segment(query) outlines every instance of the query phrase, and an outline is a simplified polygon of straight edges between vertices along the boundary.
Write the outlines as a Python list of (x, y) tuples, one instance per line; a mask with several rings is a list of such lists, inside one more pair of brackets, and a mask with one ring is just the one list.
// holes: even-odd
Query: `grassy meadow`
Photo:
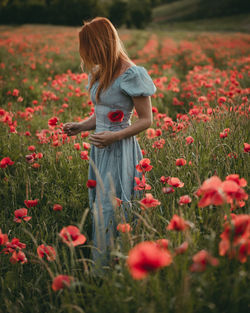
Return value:
[[(147, 169), (144, 173), (149, 189), (145, 189), (145, 183), (139, 184), (143, 197), (132, 202), (130, 230), (123, 226), (111, 252), (116, 262), (106, 269), (106, 273), (101, 279), (91, 276), (92, 223), (88, 200), (88, 173), (89, 135), (92, 131), (69, 137), (61, 131), (63, 123), (74, 121), (79, 122), (93, 114), (94, 107), (86, 89), (88, 74), (81, 71), (78, 50), (78, 28), (53, 26), (24, 25), (19, 27), (0, 26), (0, 204), (0, 313), (75, 312), (149, 313), (162, 312), (243, 313), (249, 311), (249, 256), (250, 252), (249, 177), (250, 170), (249, 105), (250, 78), (249, 73), (250, 34), (237, 32), (209, 32), (181, 30), (171, 31), (132, 30), (120, 29), (119, 33), (130, 57), (137, 65), (144, 66), (154, 81), (157, 91), (152, 97), (153, 125), (136, 137), (143, 151)], [(76, 226), (86, 239), (84, 243), (74, 246), (59, 234), (68, 225)], [(134, 111), (132, 122), (138, 117)], [(118, 215), (121, 207), (115, 206)], [(134, 226), (133, 217), (139, 222)]]

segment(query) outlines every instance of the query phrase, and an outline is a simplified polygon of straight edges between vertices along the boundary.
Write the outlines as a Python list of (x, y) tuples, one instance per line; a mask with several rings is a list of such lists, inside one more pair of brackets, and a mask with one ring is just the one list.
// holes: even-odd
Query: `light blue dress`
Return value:
[[(92, 237), (93, 243), (92, 256), (93, 260), (97, 266), (107, 265), (110, 257), (109, 251), (112, 246), (113, 239), (118, 235), (116, 228), (118, 223), (129, 222), (129, 209), (132, 205), (132, 200), (141, 196), (141, 192), (133, 190), (136, 185), (135, 176), (141, 178), (141, 174), (136, 170), (136, 166), (143, 157), (141, 149), (135, 136), (123, 139), (103, 148), (98, 148), (91, 144), (90, 158), (94, 163), (94, 165), (89, 164), (89, 168), (88, 179), (96, 180), (97, 184), (95, 188), (89, 188), (89, 203), (92, 215)], [(134, 106), (132, 97), (141, 96), (151, 96), (156, 92), (156, 88), (146, 69), (142, 66), (133, 65), (115, 79), (108, 88), (100, 94), (100, 102), (96, 104), (95, 98), (98, 82), (95, 82), (90, 91), (91, 99), (95, 106), (96, 122), (96, 128), (95, 133), (106, 131), (118, 131), (131, 125), (131, 117)], [(112, 122), (108, 117), (108, 112), (119, 110), (124, 112), (124, 119), (120, 122)], [(112, 203), (112, 195), (122, 200), (122, 205), (116, 209)], [(86, 88), (88, 89), (90, 81), (90, 74)]]

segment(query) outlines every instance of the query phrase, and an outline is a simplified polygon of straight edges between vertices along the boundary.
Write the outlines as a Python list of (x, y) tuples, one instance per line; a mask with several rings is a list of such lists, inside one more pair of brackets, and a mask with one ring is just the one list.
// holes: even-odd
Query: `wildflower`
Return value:
[(143, 174), (142, 179), (141, 181), (138, 177), (134, 177), (135, 181), (137, 185), (137, 186), (134, 187), (134, 190), (150, 190), (151, 188), (151, 186), (147, 184), (146, 185), (146, 180), (144, 175)]
[(75, 226), (69, 225), (71, 226), (64, 227), (61, 231), (59, 235), (62, 239), (64, 243), (65, 243), (69, 246), (75, 246), (84, 244), (86, 240), (86, 237), (82, 234), (81, 234), (79, 229)]
[(150, 193), (146, 193), (144, 198), (139, 202), (141, 205), (141, 209), (145, 210), (145, 206), (146, 208), (155, 207), (161, 204), (161, 202), (154, 198), (152, 194)]
[(35, 200), (24, 200), (24, 202), (27, 208), (31, 208), (32, 207), (37, 206), (38, 202), (38, 199), (33, 199)]
[(205, 270), (207, 265), (208, 264), (209, 264), (213, 266), (217, 266), (219, 263), (218, 259), (213, 257), (205, 250), (202, 250), (193, 256), (193, 263), (190, 268), (190, 271), (195, 272), (201, 272)]
[(136, 165), (136, 170), (139, 172), (143, 172), (152, 171), (150, 170), (154, 167), (151, 165), (150, 164), (150, 159), (146, 158), (145, 158), (141, 160), (140, 160), (139, 164)]
[(169, 177), (167, 181), (168, 184), (174, 187), (176, 187), (180, 188), (184, 186), (184, 183), (180, 181), (177, 177)]
[(44, 258), (42, 257), (46, 256), (48, 261), (54, 261), (56, 258), (56, 254), (55, 249), (51, 246), (46, 245), (42, 244), (37, 247), (37, 253), (39, 257), (40, 258)]
[(186, 165), (187, 161), (185, 159), (181, 158), (180, 159), (176, 159), (176, 166), (182, 166)]
[(48, 125), (51, 126), (56, 126), (58, 122), (59, 121), (57, 117), (53, 117), (48, 120)]
[(59, 275), (57, 276), (53, 279), (52, 288), (54, 291), (59, 291), (57, 290), (64, 289), (65, 287), (69, 287), (72, 282), (74, 279), (73, 277), (66, 275)]
[(175, 254), (177, 255), (185, 253), (185, 252), (188, 248), (188, 242), (186, 241), (184, 241), (181, 245), (176, 248), (175, 249)]
[(80, 156), (81, 159), (85, 160), (89, 160), (88, 153), (88, 151), (83, 150), (85, 151), (81, 151)]
[(190, 203), (192, 201), (189, 195), (184, 195), (180, 197), (179, 201), (179, 205), (182, 205)]
[(117, 225), (117, 230), (121, 232), (126, 233), (130, 231), (131, 231), (131, 227), (130, 224), (127, 223), (123, 224), (122, 225), (121, 223)]
[(15, 222), (20, 223), (21, 223), (22, 220), (27, 221), (28, 221), (33, 217), (27, 216), (28, 212), (29, 211), (25, 208), (21, 208), (16, 210), (15, 209), (14, 216), (15, 214), (14, 220)]
[(59, 204), (54, 204), (53, 209), (55, 211), (62, 211), (62, 206)]
[(25, 254), (23, 253), (25, 252), (20, 251), (16, 252), (18, 251), (14, 251), (10, 259), (10, 261), (13, 265), (14, 264), (18, 262), (21, 262), (19, 263), (24, 264), (28, 262)]
[(9, 157), (7, 157), (3, 158), (0, 162), (0, 166), (1, 168), (5, 168), (9, 165), (13, 165), (14, 164), (14, 160), (13, 162)]
[(244, 143), (244, 152), (246, 152), (246, 153), (250, 152), (250, 144), (246, 143)]
[(194, 141), (193, 137), (189, 136), (187, 137), (186, 138), (186, 144), (188, 144), (188, 145), (194, 142)]
[(166, 228), (168, 230), (184, 231), (185, 230), (189, 227), (189, 223), (183, 219), (179, 216), (175, 214), (174, 215), (171, 220), (169, 224)]
[(3, 234), (0, 228), (0, 245), (4, 245), (8, 242), (8, 238), (7, 234)]
[(166, 266), (170, 265), (172, 262), (172, 257), (170, 253), (167, 249), (163, 249), (158, 245), (154, 242), (149, 241), (145, 241), (138, 244), (133, 248), (129, 252), (127, 263), (129, 270), (131, 274), (134, 279), (139, 280), (145, 278), (149, 273)]

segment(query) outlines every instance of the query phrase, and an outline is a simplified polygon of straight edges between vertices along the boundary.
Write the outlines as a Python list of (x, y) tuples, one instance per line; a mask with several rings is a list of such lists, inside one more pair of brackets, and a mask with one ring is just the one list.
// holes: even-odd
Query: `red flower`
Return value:
[(166, 228), (167, 230), (171, 230), (182, 231), (189, 227), (189, 223), (183, 219), (179, 216), (175, 214), (174, 215), (169, 224)]
[(142, 179), (141, 181), (138, 177), (134, 177), (134, 178), (136, 182), (137, 186), (134, 187), (134, 190), (150, 190), (151, 188), (151, 186), (147, 184), (146, 185), (146, 180), (144, 175), (143, 174)]
[(10, 259), (10, 261), (12, 264), (16, 264), (14, 263), (21, 262), (19, 263), (23, 264), (28, 262), (25, 254), (21, 251), (14, 251)]
[(145, 158), (141, 160), (140, 160), (139, 164), (136, 165), (136, 170), (139, 172), (143, 172), (152, 171), (150, 170), (154, 167), (150, 165), (150, 160), (151, 159)]
[(29, 208), (36, 206), (38, 203), (38, 199), (33, 199), (35, 200), (24, 200), (24, 202), (28, 209)]
[(227, 176), (226, 179), (227, 180), (231, 180), (238, 184), (241, 187), (245, 187), (247, 185), (247, 181), (243, 178), (239, 178), (239, 175), (237, 174), (231, 174)]
[(250, 144), (246, 143), (244, 143), (244, 152), (246, 152), (246, 153), (250, 152)]
[(33, 217), (27, 216), (28, 212), (29, 211), (25, 208), (21, 208), (16, 210), (15, 210), (14, 214), (15, 216), (14, 221), (18, 223), (21, 223), (22, 220), (27, 221), (28, 221)]
[(108, 116), (109, 120), (112, 122), (122, 122), (123, 118), (124, 118), (124, 114), (123, 111), (119, 110), (115, 110), (117, 111), (110, 111), (107, 116)]
[(193, 137), (189, 136), (187, 137), (186, 138), (186, 144), (190, 144), (194, 142), (194, 141)]
[(12, 253), (16, 250), (18, 249), (21, 250), (26, 248), (26, 244), (22, 243), (18, 238), (14, 238), (10, 241), (12, 242), (7, 242), (5, 246), (7, 246), (3, 249), (4, 253), (9, 254), (7, 253)]
[(161, 202), (154, 198), (152, 194), (150, 193), (146, 193), (144, 198), (140, 201), (139, 202), (141, 205), (141, 209), (145, 210), (145, 206), (146, 208), (155, 207), (161, 204)]
[(133, 248), (129, 252), (127, 263), (131, 274), (133, 278), (137, 280), (142, 279), (148, 275), (148, 273), (156, 270), (163, 267), (170, 265), (172, 261), (172, 257), (170, 253), (167, 249), (163, 249), (158, 245), (154, 242), (149, 241), (145, 241), (138, 244)]
[(51, 126), (56, 126), (58, 121), (58, 118), (57, 117), (53, 117), (48, 120), (48, 125)]
[(189, 195), (185, 195), (181, 196), (179, 200), (179, 204), (182, 205), (190, 203), (192, 201)]
[(96, 180), (91, 180), (91, 179), (87, 181), (86, 185), (88, 188), (92, 188), (96, 187)]
[(236, 214), (231, 214), (231, 224), (228, 220), (224, 224), (224, 231), (220, 236), (221, 240), (219, 244), (219, 254), (222, 256), (228, 254), (229, 258), (236, 257), (241, 263), (245, 263), (247, 260), (247, 256), (250, 255), (250, 215), (244, 214), (234, 215)]
[(55, 250), (52, 246), (48, 246), (43, 244), (37, 247), (37, 253), (39, 257), (40, 258), (44, 258), (42, 257), (46, 256), (48, 261), (54, 261), (56, 258), (56, 254)]
[(222, 193), (220, 187), (221, 189), (222, 182), (219, 177), (215, 176), (212, 176), (212, 177), (203, 182), (202, 186), (198, 189), (197, 193), (196, 193), (198, 196), (201, 195), (203, 196), (201, 200), (199, 201), (198, 206), (201, 207), (205, 207), (211, 204), (218, 205), (222, 205), (224, 202), (224, 194)]
[(85, 160), (89, 160), (88, 153), (88, 151), (81, 151), (80, 156), (81, 159)]
[(57, 290), (64, 289), (65, 287), (69, 287), (71, 283), (74, 279), (73, 277), (66, 275), (59, 275), (57, 276), (53, 279), (52, 288), (54, 291), (59, 291)]
[(181, 158), (180, 159), (176, 159), (176, 166), (184, 166), (187, 162), (185, 159)]
[(28, 148), (29, 151), (35, 151), (36, 149), (34, 145), (30, 145)]
[(122, 225), (121, 223), (117, 225), (117, 230), (121, 232), (126, 233), (130, 231), (131, 231), (131, 227), (130, 224), (127, 223), (123, 224)]
[(213, 266), (217, 266), (219, 263), (218, 259), (213, 257), (205, 250), (202, 250), (193, 256), (193, 263), (190, 268), (190, 271), (195, 272), (201, 272), (205, 270), (206, 269), (206, 265), (209, 264)]
[(169, 194), (174, 192), (175, 191), (174, 188), (170, 187), (164, 187), (163, 186), (162, 191), (164, 194)]
[(0, 167), (2, 168), (6, 168), (8, 164), (9, 165), (13, 165), (14, 164), (14, 160), (13, 162), (9, 157), (7, 157), (3, 158), (0, 162)]
[(61, 211), (62, 210), (62, 206), (59, 204), (54, 204), (53, 209), (55, 211)]
[(3, 234), (0, 228), (0, 245), (4, 245), (8, 242), (8, 238), (7, 234)]
[(178, 187), (180, 188), (184, 186), (184, 183), (180, 181), (177, 177), (170, 177), (167, 179), (167, 183), (172, 186), (174, 187)]
[(64, 227), (61, 231), (59, 235), (65, 243), (69, 246), (75, 246), (84, 244), (86, 240), (86, 237), (82, 234), (81, 234), (79, 229), (75, 226), (69, 225), (71, 226)]
[(80, 144), (78, 143), (76, 143), (75, 142), (74, 147), (76, 150), (80, 150)]

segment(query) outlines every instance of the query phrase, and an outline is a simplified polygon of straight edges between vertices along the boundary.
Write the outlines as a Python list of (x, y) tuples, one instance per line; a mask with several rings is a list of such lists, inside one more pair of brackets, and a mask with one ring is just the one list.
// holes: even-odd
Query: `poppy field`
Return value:
[[(114, 209), (117, 214), (117, 236), (112, 245), (112, 263), (101, 278), (91, 275), (92, 223), (88, 200), (88, 188), (95, 188), (97, 182), (88, 180), (89, 152), (91, 148), (88, 137), (92, 131), (86, 131), (70, 137), (61, 130), (64, 123), (74, 121), (79, 123), (93, 114), (94, 106), (87, 91), (88, 74), (81, 70), (78, 49), (78, 28), (70, 27), (25, 25), (17, 27), (0, 26), (0, 179), (1, 183), (0, 194), (0, 313), (31, 312), (109, 312), (116, 313), (193, 312), (212, 313), (247, 312), (249, 308), (249, 292), (250, 219), (249, 208), (250, 138), (249, 134), (250, 48), (250, 35), (241, 33), (224, 33), (208, 32), (119, 30), (119, 34), (130, 57), (137, 65), (146, 67), (158, 91), (152, 96), (153, 123), (147, 130), (137, 135), (144, 157), (136, 167), (143, 179), (135, 178), (137, 190), (141, 191), (141, 198), (133, 200), (129, 220), (125, 220), (121, 213), (122, 202), (114, 197)], [(138, 119), (135, 110), (131, 121)]]

